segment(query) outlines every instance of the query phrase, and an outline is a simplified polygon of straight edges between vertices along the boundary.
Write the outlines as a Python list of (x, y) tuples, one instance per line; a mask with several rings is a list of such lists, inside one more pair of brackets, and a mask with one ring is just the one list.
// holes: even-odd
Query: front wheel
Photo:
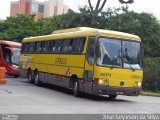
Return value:
[(79, 92), (79, 84), (77, 80), (74, 82), (74, 84), (73, 93), (75, 97), (79, 97), (80, 93)]

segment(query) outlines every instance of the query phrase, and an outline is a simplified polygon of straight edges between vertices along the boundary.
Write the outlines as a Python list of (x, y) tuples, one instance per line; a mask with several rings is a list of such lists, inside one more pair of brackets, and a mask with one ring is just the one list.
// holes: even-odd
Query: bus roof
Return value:
[(23, 42), (40, 41), (41, 40), (48, 40), (65, 38), (76, 37), (93, 36), (105, 36), (111, 38), (116, 38), (129, 40), (140, 41), (140, 38), (137, 36), (132, 34), (121, 32), (109, 30), (100, 29), (85, 27), (76, 27), (78, 28), (73, 28), (61, 30), (54, 31), (51, 35), (40, 36), (27, 38), (24, 39)]
[(21, 48), (21, 43), (10, 41), (0, 40), (0, 44), (4, 44), (9, 46), (12, 47)]

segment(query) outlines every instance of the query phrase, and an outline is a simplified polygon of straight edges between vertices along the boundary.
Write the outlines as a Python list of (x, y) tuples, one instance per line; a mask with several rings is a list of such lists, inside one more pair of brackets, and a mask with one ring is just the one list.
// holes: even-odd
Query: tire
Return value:
[(34, 74), (34, 84), (37, 86), (41, 86), (41, 82), (39, 80), (39, 74), (37, 70)]
[(73, 94), (75, 97), (79, 97), (80, 95), (79, 88), (79, 84), (77, 80), (74, 82), (73, 90)]
[(109, 95), (109, 99), (112, 100), (113, 100), (118, 96), (116, 95)]
[(27, 78), (28, 82), (29, 83), (33, 83), (32, 71), (30, 69), (28, 72), (28, 80)]

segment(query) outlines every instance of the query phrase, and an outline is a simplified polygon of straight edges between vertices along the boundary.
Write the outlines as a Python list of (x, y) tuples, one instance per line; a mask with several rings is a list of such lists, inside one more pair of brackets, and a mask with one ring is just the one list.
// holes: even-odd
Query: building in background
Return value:
[(48, 0), (50, 1), (45, 1), (44, 4), (45, 8), (44, 6), (44, 17), (50, 17), (58, 15), (67, 13), (68, 11), (68, 6), (63, 4), (64, 2), (64, 0)]
[(18, 1), (12, 1), (11, 4), (10, 12), (10, 16), (16, 16), (17, 13), (18, 15), (18, 13), (27, 15), (31, 14), (35, 14), (35, 20), (39, 20), (37, 19), (45, 17), (50, 17), (58, 15), (67, 13), (68, 11), (68, 6), (64, 5), (64, 1), (62, 0), (49, 0), (44, 2), (40, 2), (36, 0), (22, 0)]

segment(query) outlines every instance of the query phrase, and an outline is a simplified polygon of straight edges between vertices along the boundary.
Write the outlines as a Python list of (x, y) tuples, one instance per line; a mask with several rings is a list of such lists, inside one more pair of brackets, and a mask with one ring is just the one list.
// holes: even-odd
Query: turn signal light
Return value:
[(94, 79), (93, 83), (96, 84), (100, 83), (99, 82), (99, 78), (94, 78)]

